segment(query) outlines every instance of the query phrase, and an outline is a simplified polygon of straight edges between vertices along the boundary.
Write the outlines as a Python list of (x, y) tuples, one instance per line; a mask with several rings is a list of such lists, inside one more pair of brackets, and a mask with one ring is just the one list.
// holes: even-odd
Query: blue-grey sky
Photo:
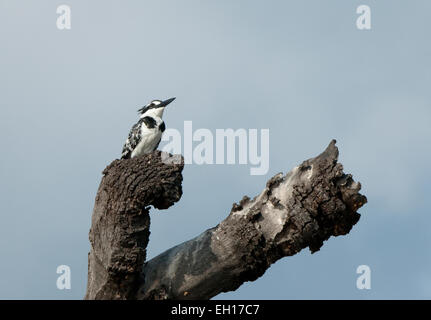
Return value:
[[(216, 296), (225, 299), (418, 299), (431, 298), (430, 172), (431, 152), (431, 44), (429, 40), (431, 1), (363, 0), (359, 1), (333, 0), (258, 1), (250, 0), (58, 1), (0, 0), (0, 150), (0, 214), (0, 299), (81, 299), (85, 293), (87, 273), (88, 233), (94, 199), (104, 167), (118, 157), (130, 127), (136, 120), (138, 108), (155, 98), (178, 97), (165, 113), (167, 127), (182, 130), (184, 120), (192, 120), (195, 129), (270, 128), (270, 168), (266, 176), (251, 176), (247, 165), (187, 165), (184, 170), (183, 196), (180, 202), (165, 212), (153, 210), (149, 251), (151, 257), (212, 227), (226, 217), (233, 202), (259, 193), (272, 175), (289, 170), (300, 162), (321, 152), (333, 138), (337, 139), (344, 169), (361, 182), (369, 203), (359, 211), (363, 216), (348, 236), (329, 239), (319, 252), (311, 255), (307, 249), (295, 256), (279, 260), (257, 281), (245, 284), (236, 291)], [(71, 267), (73, 289), (61, 291), (56, 288), (56, 267), (64, 264)], [(372, 30), (361, 31), (356, 28), (356, 8), (362, 4), (371, 6)], [(72, 30), (58, 30), (56, 8), (62, 4), (71, 5)], [(356, 268), (363, 263), (371, 267), (371, 290), (358, 290)]]

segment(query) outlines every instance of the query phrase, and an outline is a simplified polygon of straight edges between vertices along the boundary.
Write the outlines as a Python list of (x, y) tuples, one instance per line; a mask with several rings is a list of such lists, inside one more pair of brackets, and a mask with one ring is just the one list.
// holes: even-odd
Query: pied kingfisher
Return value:
[(143, 154), (150, 153), (156, 149), (160, 142), (162, 134), (165, 129), (165, 124), (162, 118), (165, 107), (176, 99), (172, 98), (164, 101), (158, 100), (154, 100), (137, 111), (140, 113), (140, 119), (132, 128), (123, 148), (121, 158), (124, 159), (132, 158)]

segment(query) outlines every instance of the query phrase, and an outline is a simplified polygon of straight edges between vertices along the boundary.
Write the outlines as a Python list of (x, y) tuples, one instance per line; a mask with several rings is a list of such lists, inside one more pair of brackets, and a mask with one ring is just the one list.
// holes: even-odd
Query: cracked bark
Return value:
[(271, 264), (284, 257), (293, 255), (307, 247), (313, 252), (317, 252), (329, 237), (347, 234), (358, 221), (360, 216), (356, 211), (367, 202), (366, 197), (360, 194), (360, 183), (354, 182), (351, 175), (343, 173), (343, 167), (338, 161), (338, 150), (333, 140), (323, 153), (316, 157), (305, 161), (285, 175), (280, 173), (271, 178), (262, 192), (252, 200), (245, 196), (240, 202), (234, 204), (228, 217), (215, 227), (207, 230), (197, 237), (174, 247), (147, 262), (145, 249), (148, 243), (150, 221), (149, 205), (164, 210), (180, 199), (182, 192), (181, 185), (183, 164), (167, 164), (162, 161), (163, 154), (159, 151), (137, 158), (113, 161), (106, 169), (96, 197), (90, 233), (91, 250), (89, 254), (89, 266), (86, 299), (209, 299), (220, 293), (235, 290), (246, 281), (253, 281), (262, 276)]

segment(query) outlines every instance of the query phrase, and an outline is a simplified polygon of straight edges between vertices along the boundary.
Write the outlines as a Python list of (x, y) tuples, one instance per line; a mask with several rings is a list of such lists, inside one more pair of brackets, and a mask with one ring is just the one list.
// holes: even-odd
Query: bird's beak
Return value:
[(159, 106), (165, 107), (176, 99), (175, 97), (168, 99), (162, 102), (161, 103), (158, 107), (161, 107)]

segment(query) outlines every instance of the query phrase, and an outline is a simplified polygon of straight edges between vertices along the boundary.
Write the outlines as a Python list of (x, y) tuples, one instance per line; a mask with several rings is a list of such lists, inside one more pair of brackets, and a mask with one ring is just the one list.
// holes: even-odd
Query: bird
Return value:
[(156, 150), (161, 140), (161, 137), (166, 127), (162, 118), (165, 107), (175, 100), (175, 97), (163, 101), (161, 100), (154, 100), (138, 110), (140, 117), (138, 122), (132, 127), (122, 150), (121, 159), (127, 159), (136, 157), (145, 154), (150, 153)]

